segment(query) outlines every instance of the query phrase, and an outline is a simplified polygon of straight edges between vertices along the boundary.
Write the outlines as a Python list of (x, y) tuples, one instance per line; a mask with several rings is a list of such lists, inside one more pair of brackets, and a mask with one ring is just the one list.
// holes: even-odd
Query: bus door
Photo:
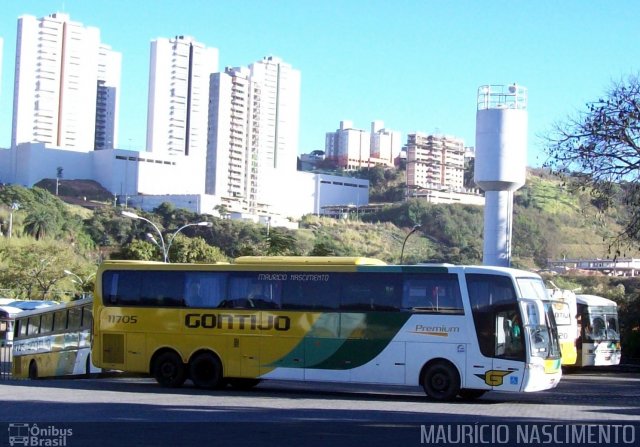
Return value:
[(128, 333), (126, 336), (126, 368), (133, 370), (144, 370), (148, 369), (148, 361), (145, 350), (145, 340), (146, 338), (144, 333)]
[(494, 353), (491, 371), (487, 372), (485, 376), (485, 382), (497, 391), (520, 391), (525, 371), (525, 346), (522, 321), (517, 302), (496, 306), (494, 313)]

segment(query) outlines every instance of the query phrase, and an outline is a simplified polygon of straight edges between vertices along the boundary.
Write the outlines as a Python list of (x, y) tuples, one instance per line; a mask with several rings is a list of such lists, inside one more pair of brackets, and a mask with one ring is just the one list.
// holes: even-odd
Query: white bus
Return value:
[(10, 298), (0, 298), (0, 346), (12, 346), (13, 341), (14, 323), (15, 317), (26, 310), (31, 310), (58, 304), (58, 302), (53, 301), (31, 300), (18, 300)]
[(98, 367), (150, 374), (163, 386), (179, 387), (188, 379), (201, 389), (229, 385), (249, 388), (264, 379), (275, 379), (421, 386), (429, 397), (439, 400), (478, 397), (487, 391), (528, 392), (555, 388), (561, 377), (560, 350), (553, 312), (545, 310), (546, 289), (540, 275), (520, 270), (483, 266), (420, 265), (398, 266), (367, 258), (317, 257), (243, 257), (230, 264), (174, 264), (133, 261), (108, 261), (102, 264), (95, 279), (93, 360)]
[(577, 302), (577, 317), (580, 334), (577, 344), (577, 366), (600, 366), (619, 365), (621, 357), (620, 330), (618, 319), (617, 304), (613, 301), (599, 296), (577, 294), (576, 298)]
[(13, 341), (13, 361), (12, 376), (16, 378), (27, 378), (35, 379), (43, 377), (54, 377), (58, 376), (87, 374), (100, 371), (91, 364), (90, 355), (92, 331), (92, 299), (83, 299), (53, 306), (49, 306), (21, 312), (15, 317)]

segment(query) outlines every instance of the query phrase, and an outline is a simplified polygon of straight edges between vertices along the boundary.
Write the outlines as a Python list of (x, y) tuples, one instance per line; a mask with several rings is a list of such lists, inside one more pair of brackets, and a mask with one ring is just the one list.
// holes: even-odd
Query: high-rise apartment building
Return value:
[(201, 159), (204, 167), (207, 147), (208, 109), (210, 75), (218, 70), (218, 52), (216, 48), (207, 47), (188, 36), (178, 36), (172, 39), (158, 38), (151, 43), (146, 150), (157, 154), (180, 155)]
[[(255, 93), (259, 92), (259, 88), (251, 82), (249, 68), (228, 68), (223, 72), (212, 74), (211, 81), (209, 120), (209, 148), (207, 156), (207, 178), (205, 193), (233, 198), (245, 197), (253, 189), (248, 186), (257, 171), (257, 156), (258, 140), (255, 134), (259, 128), (259, 96)], [(252, 93), (253, 88), (257, 91)]]
[(326, 133), (325, 142), (325, 158), (335, 161), (337, 167), (348, 170), (352, 170), (379, 165), (394, 167), (394, 161), (400, 153), (402, 146), (400, 132), (385, 129), (383, 122), (378, 120), (371, 123), (371, 132), (354, 128), (352, 121), (340, 121), (340, 128), (333, 132)]
[(395, 160), (400, 154), (402, 148), (401, 133), (397, 131), (390, 130), (385, 128), (383, 121), (377, 120), (371, 123), (371, 157), (382, 162), (391, 167), (395, 165)]
[[(117, 72), (108, 76), (109, 86), (114, 89), (114, 100), (109, 103), (110, 113), (117, 119), (117, 93), (119, 89), (119, 68), (110, 66), (115, 60), (119, 61), (119, 55), (100, 43), (100, 33), (98, 28), (85, 26), (80, 23), (71, 21), (67, 14), (56, 13), (43, 18), (38, 18), (27, 15), (19, 17), (18, 24), (14, 88), (14, 106), (11, 146), (26, 142), (40, 142), (59, 147), (83, 151), (93, 150), (96, 143), (96, 120), (98, 91), (101, 79), (101, 74)], [(115, 141), (115, 134), (107, 136), (107, 132), (115, 132), (115, 123), (111, 129), (100, 128), (98, 132), (103, 140)]]
[(333, 160), (339, 168), (351, 170), (369, 166), (371, 139), (370, 133), (364, 130), (354, 128), (352, 121), (345, 120), (340, 122), (340, 127), (334, 132), (330, 132), (326, 133), (325, 142), (325, 152), (326, 158)]
[(110, 47), (106, 45), (101, 45), (99, 49), (97, 94), (96, 103), (96, 118), (95, 149), (112, 149), (117, 147), (119, 100), (119, 91), (121, 72), (121, 54), (117, 52), (111, 51)]
[(247, 67), (228, 68), (222, 73), (216, 73), (211, 78), (209, 146), (207, 164), (206, 192), (230, 199), (244, 211), (254, 214), (277, 208), (277, 197), (281, 195), (283, 188), (290, 187), (290, 179), (296, 174), (299, 121), (300, 72), (278, 58), (267, 57)]
[(462, 189), (464, 181), (464, 159), (465, 149), (463, 140), (449, 136), (431, 135), (420, 133), (413, 133), (408, 135), (408, 140), (405, 148), (407, 155), (406, 166), (407, 184), (408, 188), (426, 188), (443, 187), (451, 189)]

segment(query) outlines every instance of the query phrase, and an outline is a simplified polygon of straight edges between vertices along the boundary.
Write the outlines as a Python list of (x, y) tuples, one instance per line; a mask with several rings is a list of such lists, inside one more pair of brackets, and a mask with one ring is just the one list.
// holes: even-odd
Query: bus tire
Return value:
[(201, 388), (211, 389), (220, 387), (223, 383), (222, 370), (222, 366), (218, 357), (212, 353), (208, 352), (202, 352), (194, 356), (189, 363), (189, 367), (190, 377), (196, 387)]
[(39, 378), (38, 375), (38, 368), (36, 360), (32, 360), (29, 365), (28, 375), (30, 380), (36, 380)]
[(474, 400), (479, 398), (485, 394), (487, 390), (477, 389), (461, 389), (459, 393), (459, 395), (463, 400), (467, 400), (469, 401)]
[(153, 363), (152, 374), (156, 380), (162, 387), (175, 388), (182, 386), (186, 379), (186, 369), (179, 355), (172, 351), (167, 351), (157, 356)]
[(422, 385), (424, 390), (428, 397), (435, 400), (442, 401), (446, 401), (454, 399), (460, 392), (460, 378), (456, 369), (451, 363), (443, 361), (439, 361), (427, 366), (422, 376)]

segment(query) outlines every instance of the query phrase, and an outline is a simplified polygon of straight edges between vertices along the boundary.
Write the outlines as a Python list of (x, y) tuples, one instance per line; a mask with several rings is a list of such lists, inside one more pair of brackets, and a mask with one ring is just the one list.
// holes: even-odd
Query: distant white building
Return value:
[(147, 151), (160, 155), (177, 155), (200, 158), (204, 169), (207, 147), (208, 108), (210, 75), (218, 70), (218, 52), (216, 48), (207, 47), (188, 36), (178, 36), (171, 39), (159, 38), (151, 42), (147, 128)]
[(407, 197), (417, 197), (425, 199), (432, 203), (458, 203), (478, 205), (484, 205), (485, 199), (478, 189), (469, 189), (464, 187), (464, 179), (465, 157), (471, 154), (469, 148), (465, 148), (463, 140), (451, 136), (437, 135), (432, 135), (416, 132), (408, 135), (407, 143), (404, 149), (406, 153), (406, 165)]
[(629, 276), (634, 277), (640, 275), (640, 259), (635, 258), (597, 259), (568, 259), (548, 260), (549, 269), (558, 272), (565, 272), (575, 270), (580, 270), (592, 272), (596, 272), (610, 276)]
[(297, 169), (297, 158), (299, 115), (300, 72), (278, 58), (267, 57), (247, 67), (228, 68), (222, 73), (217, 73), (211, 76), (209, 143), (205, 193), (222, 196), (235, 211), (258, 214), (278, 211), (278, 196), (290, 186)]
[(393, 167), (395, 158), (399, 155), (402, 148), (401, 136), (400, 132), (385, 129), (382, 121), (375, 121), (371, 123), (371, 132), (354, 128), (351, 121), (346, 120), (340, 122), (340, 127), (334, 132), (326, 132), (325, 145), (325, 158), (335, 161), (337, 167), (347, 170), (352, 170), (379, 165)]
[(117, 150), (118, 100), (120, 85), (121, 55), (100, 42), (98, 29), (71, 22), (66, 14), (54, 14), (42, 19), (26, 16), (19, 18), (19, 25), (12, 147), (0, 150), (0, 182), (32, 186), (41, 180), (55, 178), (60, 171), (63, 180), (88, 179), (97, 181), (114, 195), (120, 204), (153, 208), (165, 201), (202, 213), (217, 214), (221, 204), (234, 217), (276, 223), (298, 218), (307, 213), (320, 213), (324, 205), (368, 203), (368, 181), (301, 172), (297, 171), (300, 94), (300, 72), (278, 58), (266, 57), (246, 67), (229, 69), (217, 74), (218, 49), (206, 47), (187, 36), (156, 40), (151, 43), (148, 110), (147, 151)]
[(342, 204), (360, 206), (368, 204), (369, 181), (365, 180), (331, 175), (295, 171), (276, 186), (271, 203), (254, 212), (238, 207), (235, 201), (227, 197), (202, 193), (200, 179), (190, 174), (198, 167), (198, 160), (188, 157), (180, 157), (117, 149), (94, 151), (73, 150), (48, 147), (42, 143), (24, 143), (14, 148), (0, 149), (0, 182), (31, 187), (42, 179), (55, 178), (58, 167), (62, 169), (63, 179), (91, 179), (98, 182), (115, 196), (120, 204), (126, 204), (149, 210), (166, 201), (195, 212), (218, 215), (217, 206), (224, 205), (234, 217), (250, 220), (259, 221), (269, 218), (274, 225), (289, 218), (296, 219), (306, 214), (322, 214), (325, 206)]
[(418, 132), (409, 134), (406, 149), (407, 157), (406, 161), (407, 183), (408, 187), (425, 188), (435, 185), (455, 189), (462, 189), (464, 182), (464, 158), (465, 150), (463, 140), (451, 136), (428, 135)]
[(402, 149), (401, 132), (385, 129), (383, 121), (378, 120), (371, 123), (371, 142), (370, 151), (372, 159), (383, 161), (387, 167), (394, 167), (396, 159), (399, 155)]
[(14, 148), (0, 150), (0, 181), (4, 183), (13, 183), (29, 187), (43, 179), (56, 178), (58, 168), (62, 168), (62, 179), (91, 179), (96, 181), (115, 195), (120, 196), (167, 194), (172, 194), (178, 191), (184, 194), (198, 194), (202, 192), (200, 179), (191, 175), (197, 164), (194, 160), (184, 157), (175, 157), (121, 149), (108, 149), (97, 151), (89, 151), (51, 147), (47, 146), (43, 143), (23, 143)]
[[(115, 142), (115, 126), (108, 126), (106, 121), (95, 122), (98, 105), (97, 97), (100, 86), (113, 89), (111, 99), (100, 103), (101, 116), (111, 114), (117, 118), (119, 82), (119, 55), (100, 43), (100, 33), (98, 28), (84, 26), (80, 23), (71, 21), (67, 14), (56, 13), (40, 19), (27, 15), (18, 18), (18, 26), (15, 71), (12, 137), (11, 142), (12, 146), (22, 143), (39, 142), (67, 149), (88, 151), (95, 149), (96, 125), (105, 126), (98, 130), (102, 141)], [(104, 107), (112, 107), (108, 112)]]

